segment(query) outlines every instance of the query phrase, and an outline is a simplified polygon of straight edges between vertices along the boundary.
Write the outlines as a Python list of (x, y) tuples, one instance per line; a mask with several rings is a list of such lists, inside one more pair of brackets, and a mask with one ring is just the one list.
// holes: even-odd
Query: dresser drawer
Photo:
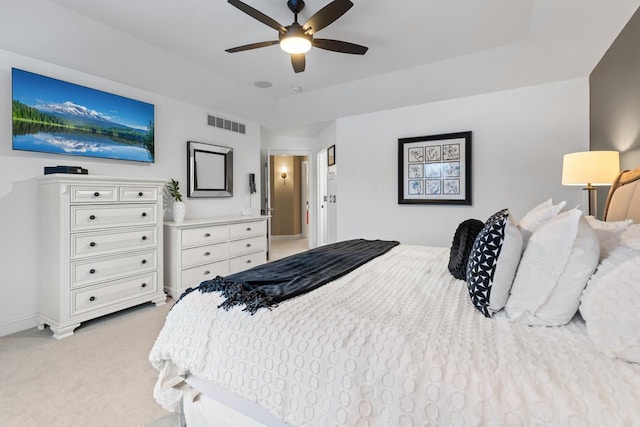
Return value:
[(91, 202), (113, 202), (117, 201), (118, 191), (118, 186), (71, 186), (70, 193), (70, 203), (84, 202), (82, 203)]
[(72, 315), (78, 314), (114, 304), (127, 300), (156, 292), (157, 286), (156, 272), (106, 283), (99, 286), (77, 290), (71, 292), (72, 308)]
[(266, 225), (265, 221), (258, 221), (254, 222), (251, 222), (235, 224), (230, 224), (230, 239), (254, 236), (266, 234)]
[(183, 289), (190, 287), (196, 287), (203, 281), (212, 279), (219, 275), (221, 276), (225, 276), (229, 274), (229, 260), (225, 260), (201, 266), (182, 270), (182, 281), (181, 285)]
[(120, 256), (107, 258), (93, 259), (86, 261), (75, 261), (71, 263), (71, 288), (75, 288), (106, 280), (112, 280), (120, 277), (143, 273), (157, 268), (157, 254), (156, 250), (132, 254), (128, 253)]
[(122, 202), (154, 202), (158, 200), (158, 187), (146, 187), (142, 186), (138, 187), (126, 186), (121, 186), (119, 190), (119, 200)]
[(124, 231), (97, 233), (84, 233), (71, 235), (71, 257), (91, 256), (99, 254), (106, 254), (124, 250), (146, 249), (156, 247), (157, 243), (157, 227), (152, 227), (144, 229)]
[(182, 230), (182, 236), (181, 241), (183, 246), (203, 245), (228, 239), (229, 235), (229, 228), (226, 224), (221, 226), (213, 226), (189, 229)]
[(233, 274), (262, 264), (266, 262), (266, 254), (263, 250), (263, 252), (255, 253), (243, 256), (230, 259), (229, 263), (229, 267), (230, 273), (228, 274)]
[(107, 227), (121, 227), (123, 226), (157, 224), (156, 205), (115, 205), (113, 206), (71, 206), (71, 231), (86, 230)]
[(225, 242), (217, 244), (197, 247), (189, 249), (185, 249), (181, 251), (181, 259), (183, 267), (189, 267), (206, 263), (209, 263), (216, 260), (229, 258), (229, 244)]
[(254, 237), (230, 242), (230, 255), (233, 256), (245, 254), (254, 252), (259, 251), (263, 251), (265, 248), (265, 237)]

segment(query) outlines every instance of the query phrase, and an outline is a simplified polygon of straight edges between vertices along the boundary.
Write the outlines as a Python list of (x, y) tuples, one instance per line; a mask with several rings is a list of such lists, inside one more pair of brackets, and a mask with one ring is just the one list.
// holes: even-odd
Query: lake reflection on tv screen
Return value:
[(14, 136), (14, 149), (19, 150), (44, 152), (43, 151), (55, 154), (65, 154), (116, 159), (124, 159), (145, 162), (153, 162), (153, 157), (149, 150), (143, 147), (119, 143), (103, 137), (80, 137), (76, 135), (61, 133), (56, 134), (38, 132), (40, 133)]

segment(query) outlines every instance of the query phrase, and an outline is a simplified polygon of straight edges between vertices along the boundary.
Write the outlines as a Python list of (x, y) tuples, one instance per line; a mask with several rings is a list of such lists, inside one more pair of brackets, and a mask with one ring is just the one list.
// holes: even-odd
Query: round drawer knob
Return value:
[(100, 195), (100, 193), (96, 191), (96, 192), (93, 193), (94, 197), (99, 197)]
[(204, 237), (211, 237), (211, 234), (210, 233), (206, 233), (205, 232)]
[(253, 261), (250, 260), (247, 260), (246, 263), (249, 264)]
[(96, 246), (96, 242), (90, 242), (89, 246), (91, 247), (95, 247)]
[(142, 197), (144, 195), (143, 192), (139, 192), (138, 195), (140, 197)]
[(147, 215), (146, 211), (145, 213), (144, 211), (141, 215), (142, 217), (146, 217)]
[(95, 274), (96, 272), (96, 270), (94, 269), (90, 269), (89, 272), (91, 274)]
[(92, 296), (88, 299), (93, 302), (94, 301), (96, 300), (96, 297), (94, 296)]
[(208, 271), (208, 270), (204, 272), (203, 275), (210, 275), (211, 274), (210, 271)]
[(212, 254), (210, 252), (206, 252), (205, 251), (204, 256), (209, 256)]
[(251, 231), (252, 230), (251, 227), (247, 227), (246, 230), (247, 231)]
[(144, 288), (148, 285), (146, 283), (142, 283), (141, 286), (143, 288)]
[(246, 247), (251, 247), (251, 245), (252, 244), (248, 243), (247, 242)]
[(141, 262), (142, 264), (146, 264), (147, 262), (146, 258), (145, 260), (144, 258)]
[(95, 220), (96, 218), (96, 216), (94, 215), (90, 215), (89, 218), (91, 220)]
[(147, 240), (147, 236), (142, 236), (142, 240), (144, 241)]

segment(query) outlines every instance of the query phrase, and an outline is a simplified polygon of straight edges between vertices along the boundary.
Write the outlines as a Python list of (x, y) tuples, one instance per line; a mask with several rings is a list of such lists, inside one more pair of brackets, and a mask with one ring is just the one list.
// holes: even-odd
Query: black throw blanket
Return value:
[(239, 305), (245, 305), (244, 310), (253, 314), (260, 308), (270, 308), (285, 300), (313, 290), (350, 272), (388, 251), (400, 243), (396, 241), (389, 241), (356, 239), (323, 246), (224, 277), (218, 276), (212, 280), (203, 281), (197, 288), (189, 288), (183, 293), (178, 302), (192, 291), (198, 290), (202, 293), (221, 292), (226, 299), (219, 307), (226, 309)]

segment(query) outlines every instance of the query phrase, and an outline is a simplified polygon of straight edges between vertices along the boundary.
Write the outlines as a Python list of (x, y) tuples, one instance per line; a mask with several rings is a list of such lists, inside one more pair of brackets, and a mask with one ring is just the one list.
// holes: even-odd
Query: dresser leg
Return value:
[(152, 300), (151, 300), (155, 305), (156, 307), (159, 306), (166, 304), (166, 295), (163, 296)]
[(50, 326), (51, 331), (52, 329), (53, 334), (53, 338), (57, 339), (59, 340), (69, 336), (73, 335), (76, 328), (80, 326), (80, 323), (76, 323), (68, 326), (62, 327)]

